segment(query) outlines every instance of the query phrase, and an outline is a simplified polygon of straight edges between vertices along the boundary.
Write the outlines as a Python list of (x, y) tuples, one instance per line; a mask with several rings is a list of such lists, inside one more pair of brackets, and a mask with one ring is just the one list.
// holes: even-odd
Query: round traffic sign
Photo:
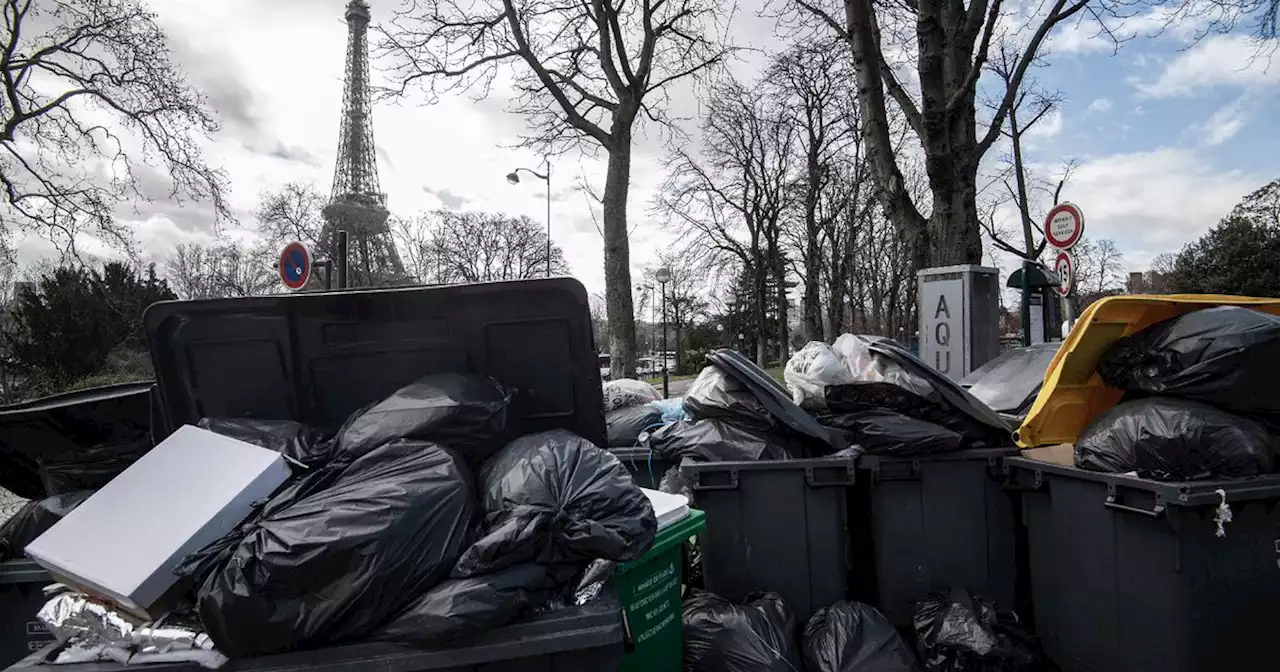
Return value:
[(300, 289), (306, 285), (311, 271), (311, 257), (307, 248), (300, 242), (292, 242), (285, 246), (281, 253), (279, 263), (279, 272), (283, 283), (287, 288), (295, 290)]
[(1054, 271), (1059, 277), (1060, 282), (1056, 290), (1061, 296), (1067, 296), (1071, 293), (1074, 283), (1074, 261), (1071, 253), (1067, 250), (1060, 250), (1056, 258), (1054, 265)]
[(1044, 233), (1049, 244), (1060, 249), (1066, 250), (1071, 248), (1078, 243), (1084, 232), (1084, 218), (1082, 210), (1077, 206), (1068, 202), (1064, 202), (1051, 209), (1047, 215), (1044, 224)]

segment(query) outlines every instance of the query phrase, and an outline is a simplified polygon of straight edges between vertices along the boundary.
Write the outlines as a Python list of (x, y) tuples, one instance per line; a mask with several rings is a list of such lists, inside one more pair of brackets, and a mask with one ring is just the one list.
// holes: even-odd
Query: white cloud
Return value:
[(1245, 94), (1221, 107), (1208, 119), (1204, 123), (1193, 126), (1189, 131), (1198, 138), (1200, 142), (1207, 146), (1216, 146), (1222, 144), (1236, 135), (1251, 119), (1256, 111), (1256, 105), (1251, 95)]
[(1105, 112), (1111, 110), (1114, 104), (1107, 98), (1097, 98), (1088, 107), (1088, 111), (1093, 112)]
[(1239, 170), (1224, 169), (1191, 150), (1166, 148), (1152, 151), (1085, 158), (1063, 191), (1063, 198), (1079, 204), (1086, 213), (1086, 235), (1094, 239), (1109, 238), (1115, 239), (1131, 268), (1141, 268), (1153, 257), (1163, 252), (1175, 252), (1215, 224), (1245, 195), (1268, 181), (1272, 176), (1252, 175)]
[(1051, 139), (1061, 134), (1065, 124), (1062, 113), (1057, 109), (1053, 109), (1044, 115), (1031, 129), (1027, 131), (1027, 137), (1033, 141)]
[(1159, 98), (1189, 96), (1208, 89), (1223, 86), (1252, 89), (1280, 85), (1280, 67), (1273, 67), (1264, 47), (1246, 35), (1216, 35), (1204, 39), (1166, 64), (1160, 75), (1152, 81), (1138, 84), (1139, 91), (1147, 95)]
[(1173, 6), (1155, 6), (1144, 12), (1122, 18), (1108, 17), (1102, 22), (1089, 13), (1081, 13), (1079, 19), (1055, 29), (1047, 42), (1050, 53), (1080, 54), (1113, 52), (1123, 43), (1137, 39), (1156, 39), (1184, 45), (1189, 44), (1202, 35), (1222, 10), (1211, 0), (1193, 0)]

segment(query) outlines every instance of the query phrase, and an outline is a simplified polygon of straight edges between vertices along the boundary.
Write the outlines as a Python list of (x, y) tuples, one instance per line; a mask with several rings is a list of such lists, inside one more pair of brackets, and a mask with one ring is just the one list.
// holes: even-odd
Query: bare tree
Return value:
[(141, 0), (1, 0), (0, 74), (3, 91), (0, 100), (0, 182), (8, 208), (3, 222), (36, 231), (58, 243), (66, 254), (75, 255), (75, 235), (86, 230), (110, 245), (132, 251), (132, 233), (113, 216), (118, 206), (162, 197), (210, 201), (219, 218), (229, 218), (226, 174), (207, 165), (199, 142), (219, 128), (203, 96), (190, 86), (173, 62), (165, 34)]
[(551, 252), (551, 275), (567, 275), (569, 270), (562, 250), (553, 243), (548, 249), (546, 231), (526, 216), (514, 217), (493, 213), (457, 212), (441, 210), (419, 220), (424, 225), (425, 236), (418, 254), (424, 274), (423, 278), (439, 284), (466, 282), (482, 282), (538, 278), (547, 276), (547, 251)]
[(797, 44), (776, 57), (766, 72), (764, 79), (797, 130), (793, 149), (797, 153), (796, 202), (798, 209), (795, 244), (802, 267), (801, 325), (806, 339), (813, 340), (823, 339), (822, 268), (828, 262), (822, 244), (824, 231), (829, 233), (839, 216), (842, 206), (824, 202), (824, 195), (832, 185), (839, 167), (836, 163), (847, 159), (846, 153), (857, 140), (858, 124), (856, 112), (844, 105), (852, 100), (846, 68), (842, 67), (847, 60), (839, 42), (829, 39)]
[(626, 376), (635, 372), (636, 350), (626, 210), (630, 180), (633, 135), (641, 118), (672, 130), (664, 109), (671, 84), (706, 72), (723, 61), (730, 51), (710, 34), (722, 5), (714, 0), (589, 0), (572, 4), (538, 0), (413, 0), (382, 33), (380, 52), (389, 58), (401, 92), (415, 84), (423, 84), (433, 93), (461, 88), (486, 94), (500, 74), (510, 74), (517, 95), (511, 103), (512, 111), (525, 117), (531, 132), (523, 143), (544, 153), (604, 149), (608, 158), (602, 202), (606, 293), (613, 375)]
[[(903, 2), (878, 2), (874, 0), (789, 0), (803, 18), (812, 19), (847, 42), (857, 84), (865, 143), (886, 214), (908, 240), (916, 267), (979, 262), (983, 257), (976, 189), (981, 160), (1000, 135), (1028, 72), (1052, 31), (1066, 21), (1087, 15), (1099, 22), (1100, 36), (1119, 40), (1116, 23), (1151, 5), (1108, 0), (1049, 0), (1012, 32), (1007, 24), (1027, 9), (1006, 7), (1001, 0), (973, 0), (962, 4), (939, 0), (907, 0)], [(924, 149), (931, 201), (928, 218), (906, 189), (899, 158), (891, 150), (888, 98), (901, 110)], [(1206, 3), (1179, 0), (1171, 3), (1170, 21), (1181, 20), (1191, 14), (1209, 14), (1213, 30), (1231, 30), (1240, 17), (1259, 16), (1259, 34), (1275, 35), (1276, 0), (1212, 0)], [(985, 127), (977, 116), (976, 86), (987, 66), (992, 47), (1010, 32), (1018, 34), (1018, 44), (1005, 86)], [(906, 51), (919, 81), (918, 96), (909, 90), (893, 55)]]
[(785, 353), (789, 334), (786, 322), (786, 294), (785, 275), (778, 283), (780, 271), (785, 269), (781, 241), (784, 214), (790, 205), (795, 127), (772, 101), (730, 79), (714, 85), (703, 124), (703, 147), (700, 156), (681, 148), (674, 151), (669, 164), (669, 176), (655, 202), (655, 210), (671, 223), (687, 230), (689, 235), (702, 245), (701, 263), (737, 266), (751, 280), (750, 303), (755, 325), (757, 364), (766, 365), (767, 293), (771, 279), (779, 297), (781, 352)]
[(301, 242), (308, 247), (316, 259), (333, 258), (329, 241), (323, 240), (324, 221), (322, 212), (329, 199), (313, 185), (294, 182), (288, 183), (276, 190), (262, 193), (255, 215), (259, 232), (270, 245), (280, 246), (296, 241)]
[(1083, 237), (1071, 251), (1075, 262), (1074, 268), (1076, 289), (1074, 296), (1076, 315), (1100, 296), (1123, 292), (1127, 278), (1123, 256), (1113, 240), (1107, 239), (1094, 240)]
[(183, 244), (176, 246), (164, 265), (165, 276), (176, 295), (184, 299), (221, 298), (254, 296), (275, 293), (280, 285), (270, 252), (264, 245), (252, 245), (229, 240), (223, 240), (210, 245)]
[[(670, 329), (675, 338), (667, 344), (674, 346), (677, 374), (687, 373), (684, 369), (684, 332), (707, 312), (709, 305), (705, 295), (708, 287), (708, 276), (693, 251), (677, 247), (658, 253), (658, 266), (645, 269), (644, 276), (648, 284), (659, 288), (659, 296), (653, 298), (665, 315), (664, 329)], [(670, 273), (670, 279), (665, 286), (657, 282), (656, 273), (658, 268), (666, 268)], [(662, 295), (665, 291), (665, 309)]]

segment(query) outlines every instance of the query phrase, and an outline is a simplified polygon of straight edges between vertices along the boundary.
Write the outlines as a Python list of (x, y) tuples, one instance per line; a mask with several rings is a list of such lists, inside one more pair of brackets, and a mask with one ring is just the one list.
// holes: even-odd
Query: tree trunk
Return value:
[(753, 287), (756, 328), (756, 364), (762, 368), (767, 367), (767, 354), (766, 271), (763, 256), (757, 251), (756, 255), (756, 264), (753, 270)]
[(811, 138), (807, 165), (808, 175), (805, 198), (805, 231), (806, 235), (804, 257), (805, 272), (804, 282), (802, 314), (802, 326), (806, 340), (810, 341), (823, 340), (823, 323), (820, 290), (822, 254), (819, 242), (820, 231), (817, 220), (817, 207), (822, 187), (821, 172), (824, 168), (817, 153), (819, 142)]
[(602, 202), (604, 251), (605, 292), (611, 359), (611, 373), (614, 378), (634, 378), (636, 369), (636, 333), (630, 269), (627, 217), (627, 201), (630, 178), (631, 142), (629, 125), (615, 120), (613, 146), (608, 148), (607, 174)]

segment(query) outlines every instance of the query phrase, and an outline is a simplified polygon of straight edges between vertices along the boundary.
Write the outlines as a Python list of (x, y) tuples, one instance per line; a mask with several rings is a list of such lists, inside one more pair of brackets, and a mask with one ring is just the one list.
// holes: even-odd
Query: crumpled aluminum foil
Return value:
[(146, 624), (103, 603), (78, 593), (64, 592), (47, 601), (36, 616), (62, 644), (67, 644), (50, 663), (61, 664), (100, 661), (113, 661), (125, 664), (172, 662), (193, 662), (210, 669), (216, 669), (227, 662), (227, 658), (216, 650), (212, 641), (193, 620), (170, 616)]

